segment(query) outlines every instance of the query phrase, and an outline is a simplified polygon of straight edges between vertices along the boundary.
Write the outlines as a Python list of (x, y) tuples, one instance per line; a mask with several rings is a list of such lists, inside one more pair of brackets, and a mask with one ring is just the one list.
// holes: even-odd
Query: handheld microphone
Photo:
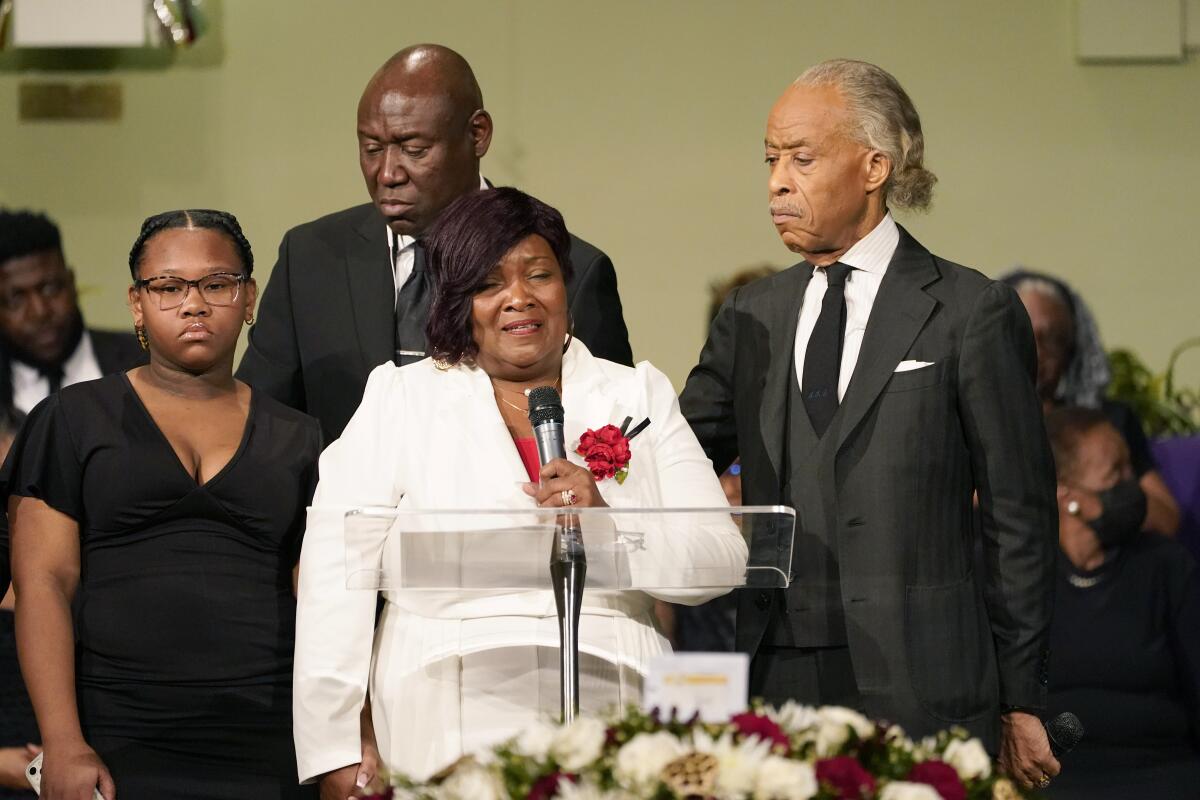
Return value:
[[(565, 510), (557, 517), (550, 558), (550, 568), (560, 632), (560, 678), (562, 723), (572, 722), (579, 710), (579, 624), (587, 566), (586, 555), (578, 516)], [(559, 394), (553, 386), (533, 388), (528, 395), (529, 420), (532, 426), (540, 461), (543, 466), (555, 459), (566, 458), (563, 429), (564, 413)]]
[(1063, 712), (1044, 724), (1053, 755), (1058, 758), (1072, 750), (1084, 736), (1085, 730), (1077, 716), (1070, 712)]
[(555, 458), (566, 458), (563, 432), (564, 412), (558, 392), (551, 386), (533, 388), (528, 395), (528, 414), (536, 442), (540, 462), (543, 466)]
[[(564, 439), (564, 412), (558, 392), (552, 385), (531, 389), (528, 395), (529, 418), (532, 426), (541, 465), (545, 465), (556, 458), (566, 458)], [(551, 560), (585, 560), (582, 538), (578, 517), (573, 514), (563, 514), (560, 519)]]

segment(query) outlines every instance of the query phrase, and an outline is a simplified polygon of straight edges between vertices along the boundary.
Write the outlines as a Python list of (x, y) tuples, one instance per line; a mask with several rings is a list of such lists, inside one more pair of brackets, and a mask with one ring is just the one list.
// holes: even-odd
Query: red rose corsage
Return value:
[(595, 480), (600, 481), (607, 478), (615, 478), (619, 485), (623, 483), (628, 474), (628, 466), (632, 456), (630, 445), (630, 440), (643, 431), (650, 422), (648, 418), (626, 434), (626, 429), (633, 418), (627, 417), (620, 428), (614, 425), (608, 424), (596, 430), (588, 429), (581, 437), (575, 452), (584, 458)]

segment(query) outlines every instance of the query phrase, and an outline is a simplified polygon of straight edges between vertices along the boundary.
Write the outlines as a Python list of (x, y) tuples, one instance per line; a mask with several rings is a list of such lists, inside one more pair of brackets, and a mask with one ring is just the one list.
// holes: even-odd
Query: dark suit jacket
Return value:
[[(852, 379), (828, 436), (837, 437), (819, 463), (795, 464), (806, 480), (819, 481), (840, 567), (840, 588), (855, 676), (869, 713), (900, 723), (911, 735), (922, 735), (956, 722), (994, 744), (1000, 706), (1044, 707), (1044, 673), (1057, 543), (1055, 476), (1034, 386), (1035, 348), (1028, 317), (1013, 290), (978, 273), (935, 257), (901, 229), (901, 240), (877, 294)], [(794, 378), (794, 344), (800, 306), (812, 269), (804, 263), (733, 292), (713, 322), (708, 340), (681, 396), (682, 409), (719, 472), (740, 453), (745, 504), (783, 503), (788, 381)], [(738, 648), (755, 653), (779, 594), (743, 591), (738, 618)], [(976, 577), (972, 564), (972, 496), (979, 493), (986, 572)], [(932, 367), (895, 373), (902, 359), (934, 362)], [(804, 564), (793, 565), (795, 581), (804, 581)]]
[[(101, 373), (105, 375), (134, 368), (148, 362), (148, 355), (140, 346), (134, 334), (126, 332), (87, 329)], [(12, 406), (12, 383), (10, 359), (7, 352), (0, 348), (0, 401), (6, 406)]]
[[(258, 319), (249, 334), (249, 345), (236, 376), (286, 404), (320, 419), (327, 442), (337, 438), (361, 401), (368, 373), (375, 367), (392, 359), (394, 347), (394, 288), (384, 219), (369, 202), (299, 226), (284, 235), (277, 261), (259, 307)], [(597, 356), (631, 366), (632, 356), (622, 312), (613, 265), (604, 252), (573, 236), (571, 258), (575, 273), (567, 288), (575, 335)]]

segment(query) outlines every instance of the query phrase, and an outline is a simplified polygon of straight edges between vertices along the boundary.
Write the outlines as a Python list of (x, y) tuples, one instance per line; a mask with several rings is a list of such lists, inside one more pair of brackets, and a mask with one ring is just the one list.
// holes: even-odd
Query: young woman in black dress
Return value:
[(234, 350), (242, 326), (253, 322), (255, 290), (251, 249), (233, 215), (216, 211), (175, 211), (148, 218), (130, 253), (129, 303), (138, 336), (150, 352), (150, 365), (64, 389), (32, 410), (6, 464), (19, 654), (45, 747), (42, 795), (45, 800), (90, 800), (94, 788), (122, 800), (307, 798), (310, 789), (298, 786), (291, 730), (291, 688), (294, 615), (293, 575), (321, 444), (318, 423), (233, 379)]

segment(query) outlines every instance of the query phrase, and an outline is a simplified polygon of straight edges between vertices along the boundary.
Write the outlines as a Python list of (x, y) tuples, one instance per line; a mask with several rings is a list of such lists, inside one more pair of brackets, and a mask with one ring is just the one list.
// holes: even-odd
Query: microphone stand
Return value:
[(560, 641), (560, 678), (562, 719), (563, 725), (572, 722), (579, 712), (579, 624), (587, 564), (578, 517), (573, 514), (563, 514), (556, 525), (550, 558), (550, 568), (559, 625)]

